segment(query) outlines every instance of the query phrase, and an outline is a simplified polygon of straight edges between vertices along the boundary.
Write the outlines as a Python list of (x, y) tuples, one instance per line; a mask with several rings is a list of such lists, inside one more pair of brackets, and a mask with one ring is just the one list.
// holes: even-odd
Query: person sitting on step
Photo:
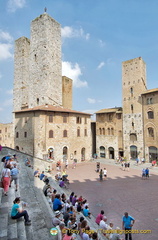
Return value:
[(21, 208), (20, 207), (19, 205), (20, 201), (20, 197), (16, 197), (14, 201), (13, 200), (14, 205), (12, 207), (11, 214), (11, 218), (14, 219), (18, 219), (24, 216), (25, 221), (25, 225), (31, 225), (31, 220), (29, 220), (29, 216), (26, 210), (25, 210)]

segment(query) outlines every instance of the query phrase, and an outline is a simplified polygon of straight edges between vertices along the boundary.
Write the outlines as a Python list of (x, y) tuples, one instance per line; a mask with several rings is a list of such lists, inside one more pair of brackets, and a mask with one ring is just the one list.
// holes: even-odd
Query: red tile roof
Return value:
[(38, 106), (33, 108), (27, 108), (17, 111), (14, 112), (17, 113), (27, 112), (36, 111), (48, 111), (59, 112), (74, 113), (78, 114), (91, 115), (91, 114), (78, 111), (70, 109), (64, 108), (60, 106), (46, 105), (40, 105), (42, 106)]

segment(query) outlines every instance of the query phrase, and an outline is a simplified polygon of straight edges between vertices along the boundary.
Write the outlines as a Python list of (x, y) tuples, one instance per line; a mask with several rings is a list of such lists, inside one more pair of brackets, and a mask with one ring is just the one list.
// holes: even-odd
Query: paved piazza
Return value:
[(152, 234), (133, 234), (133, 240), (154, 240), (158, 239), (158, 212), (157, 208), (158, 190), (157, 192), (158, 184), (158, 170), (150, 170), (151, 175), (149, 180), (141, 180), (141, 171), (143, 167), (150, 164), (146, 165), (135, 166), (134, 161), (131, 165), (130, 171), (123, 171), (120, 165), (112, 164), (110, 162), (111, 160), (102, 160), (101, 165), (102, 170), (106, 166), (108, 173), (108, 180), (101, 182), (99, 180), (99, 174), (95, 172), (96, 166), (96, 162), (90, 162), (86, 163), (78, 164), (76, 169), (71, 169), (70, 166), (68, 170), (67, 170), (71, 184), (70, 187), (78, 196), (81, 195), (88, 200), (91, 212), (95, 216), (103, 209), (109, 221), (114, 223), (114, 228), (122, 226), (122, 215), (126, 210), (135, 220), (134, 229), (143, 230), (152, 230)]

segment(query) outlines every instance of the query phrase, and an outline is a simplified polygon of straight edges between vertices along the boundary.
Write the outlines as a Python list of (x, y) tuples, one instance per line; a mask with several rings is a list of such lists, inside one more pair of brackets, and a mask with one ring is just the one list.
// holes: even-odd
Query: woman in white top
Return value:
[(4, 193), (6, 196), (9, 188), (10, 182), (10, 170), (8, 164), (2, 171), (2, 182), (4, 190)]

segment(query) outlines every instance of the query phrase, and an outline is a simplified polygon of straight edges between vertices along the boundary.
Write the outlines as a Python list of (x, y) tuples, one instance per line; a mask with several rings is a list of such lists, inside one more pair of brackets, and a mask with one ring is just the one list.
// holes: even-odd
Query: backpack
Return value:
[(1, 160), (1, 162), (5, 162), (6, 157), (3, 157)]

